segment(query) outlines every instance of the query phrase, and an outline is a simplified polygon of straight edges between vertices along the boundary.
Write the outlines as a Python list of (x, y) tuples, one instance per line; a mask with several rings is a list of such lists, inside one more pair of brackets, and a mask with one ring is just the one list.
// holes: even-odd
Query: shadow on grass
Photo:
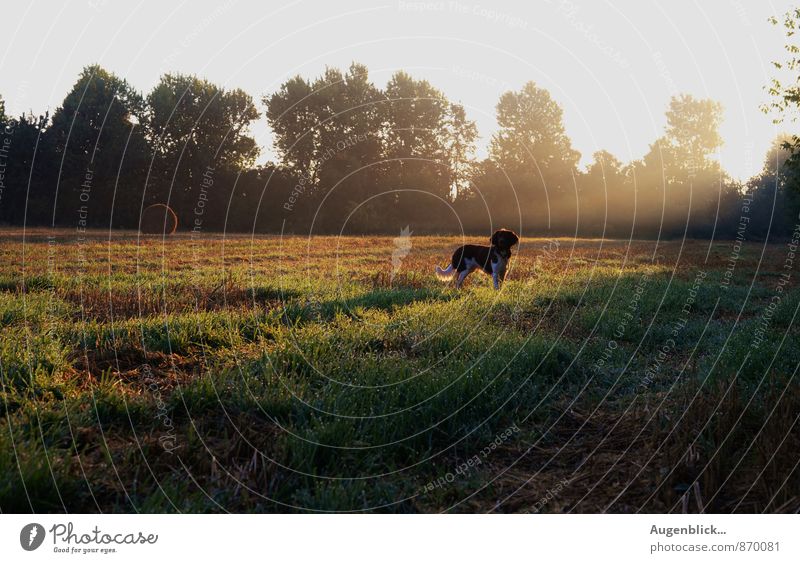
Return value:
[(386, 289), (373, 290), (347, 299), (335, 298), (319, 301), (307, 300), (303, 302), (294, 302), (286, 305), (283, 312), (283, 317), (286, 322), (294, 324), (312, 321), (330, 321), (340, 314), (358, 319), (360, 310), (371, 309), (389, 311), (417, 302), (450, 301), (459, 297), (455, 292), (444, 290), (402, 288), (404, 289)]

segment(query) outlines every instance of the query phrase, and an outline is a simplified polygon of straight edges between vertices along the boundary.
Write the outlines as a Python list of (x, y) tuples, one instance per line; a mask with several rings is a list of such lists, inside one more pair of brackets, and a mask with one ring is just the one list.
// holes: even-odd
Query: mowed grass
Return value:
[(434, 279), (432, 265), (445, 263), (454, 247), (480, 237), (342, 237), (204, 236), (142, 237), (128, 233), (94, 233), (81, 241), (70, 231), (0, 231), (0, 376), (0, 508), (3, 512), (438, 511), (560, 512), (792, 512), (800, 509), (800, 411), (797, 272), (786, 245), (745, 244), (738, 254), (731, 242), (523, 239), (504, 288), (495, 293), (488, 278), (474, 274), (460, 293)]

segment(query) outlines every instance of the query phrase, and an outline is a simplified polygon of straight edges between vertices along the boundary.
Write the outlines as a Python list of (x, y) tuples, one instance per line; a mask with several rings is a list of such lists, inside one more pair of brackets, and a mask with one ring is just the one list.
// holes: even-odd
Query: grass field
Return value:
[(431, 270), (465, 240), (457, 237), (324, 237), (174, 236), (165, 240), (99, 231), (80, 241), (74, 231), (27, 231), (0, 231), (0, 371), (0, 508), (4, 512), (262, 511), (739, 512), (793, 512), (800, 509), (800, 409), (797, 271), (788, 245), (679, 242), (523, 239), (502, 292), (492, 291), (490, 278), (473, 275), (460, 293), (434, 279)]

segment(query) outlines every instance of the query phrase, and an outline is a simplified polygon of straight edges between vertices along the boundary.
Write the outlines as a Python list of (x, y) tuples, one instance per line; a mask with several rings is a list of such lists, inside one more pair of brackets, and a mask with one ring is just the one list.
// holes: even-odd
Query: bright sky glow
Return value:
[[(786, 1), (598, 1), (474, 2), (470, 0), (367, 2), (245, 2), (149, 1), (129, 3), (93, 0), (69, 3), (7, 2), (3, 9), (3, 32), (0, 36), (0, 88), (8, 113), (52, 111), (62, 100), (83, 66), (96, 62), (123, 77), (146, 93), (163, 71), (194, 73), (230, 87), (241, 87), (259, 100), (295, 73), (315, 78), (327, 65), (345, 67), (354, 60), (367, 64), (377, 85), (383, 86), (393, 72), (401, 68), (428, 80), (454, 100), (462, 101), (481, 132), (479, 155), (484, 157), (495, 123), (494, 107), (501, 93), (531, 80), (549, 89), (564, 108), (567, 131), (587, 165), (594, 150), (607, 149), (624, 161), (640, 158), (664, 128), (664, 113), (671, 95), (684, 92), (721, 101), (725, 110), (720, 161), (733, 176), (745, 178), (760, 170), (766, 150), (779, 130), (759, 108), (768, 98), (764, 88), (773, 72), (770, 61), (782, 58), (782, 30), (766, 22), (768, 15), (782, 15), (792, 4)], [(252, 132), (263, 146), (261, 162), (275, 158), (266, 121), (262, 118)]]

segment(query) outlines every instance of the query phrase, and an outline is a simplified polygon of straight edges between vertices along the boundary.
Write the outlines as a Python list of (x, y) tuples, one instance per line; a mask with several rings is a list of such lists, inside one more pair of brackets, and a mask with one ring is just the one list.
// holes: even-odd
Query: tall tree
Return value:
[[(772, 98), (770, 102), (762, 107), (765, 112), (773, 112), (775, 124), (788, 121), (795, 122), (800, 116), (798, 112), (800, 108), (800, 47), (797, 32), (800, 27), (800, 6), (786, 12), (781, 19), (773, 16), (769, 20), (773, 25), (782, 26), (785, 39), (784, 49), (786, 53), (784, 59), (779, 61), (773, 61), (772, 64), (781, 75), (773, 77), (770, 81), (768, 90)], [(790, 139), (784, 141), (788, 148), (792, 148), (795, 154), (800, 148), (800, 137), (793, 135)]]
[(251, 97), (240, 89), (226, 90), (205, 80), (193, 76), (178, 74), (166, 74), (147, 97), (148, 112), (145, 120), (156, 155), (154, 189), (150, 191), (147, 200), (168, 203), (177, 212), (181, 225), (191, 224), (198, 209), (198, 203), (214, 195), (207, 193), (221, 172), (240, 171), (253, 164), (259, 152), (256, 142), (249, 134), (250, 124), (260, 116)]
[(518, 91), (508, 91), (501, 96), (496, 108), (499, 129), (491, 139), (489, 155), (492, 165), (482, 168), (490, 175), (476, 182), (489, 204), (496, 201), (492, 214), (502, 222), (513, 225), (522, 220), (522, 225), (551, 228), (556, 228), (555, 220), (565, 225), (574, 224), (578, 212), (575, 185), (580, 154), (573, 149), (563, 123), (563, 110), (546, 89), (538, 87), (534, 82), (528, 82)]
[(419, 216), (428, 213), (432, 216), (441, 213), (441, 207), (423, 193), (432, 194), (438, 201), (452, 198), (454, 187), (460, 184), (464, 187), (467, 175), (466, 160), (472, 149), (472, 145), (476, 136), (474, 124), (468, 120), (462, 106), (452, 103), (426, 80), (417, 80), (402, 71), (394, 74), (386, 86), (384, 109), (386, 128), (385, 139), (389, 173), (394, 187), (415, 192), (401, 192), (398, 196), (397, 214), (407, 219), (415, 213)]
[(674, 153), (673, 157), (681, 170), (692, 173), (710, 168), (718, 169), (718, 163), (709, 158), (715, 150), (722, 145), (722, 138), (718, 131), (719, 126), (722, 120), (722, 107), (720, 103), (709, 99), (696, 99), (692, 96), (684, 94), (671, 99), (669, 108), (666, 113), (667, 121), (666, 134), (665, 138), (669, 147)]
[[(278, 92), (262, 98), (267, 107), (267, 117), (275, 133), (275, 144), (284, 164), (294, 173), (302, 177), (301, 195), (297, 198), (301, 203), (291, 204), (290, 208), (295, 212), (295, 207), (310, 208), (323, 197), (327, 197), (322, 215), (317, 216), (317, 221), (338, 221), (376, 191), (380, 184), (380, 167), (376, 165), (383, 159), (381, 101), (385, 98), (369, 79), (367, 67), (354, 62), (345, 73), (336, 68), (326, 68), (325, 73), (310, 84), (298, 76), (284, 83)], [(333, 228), (332, 224), (322, 226)]]
[[(770, 83), (769, 90), (773, 100), (762, 109), (775, 115), (774, 123), (796, 122), (800, 114), (800, 54), (800, 44), (797, 33), (800, 28), (800, 6), (787, 11), (781, 20), (775, 17), (770, 19), (771, 23), (782, 26), (785, 38), (785, 59), (780, 61), (773, 61), (773, 65), (783, 76), (773, 78)], [(792, 135), (791, 137), (782, 139), (782, 146), (792, 152), (785, 164), (787, 169), (784, 175), (786, 187), (792, 194), (788, 199), (791, 215), (797, 217), (800, 210), (800, 136)]]
[(500, 128), (491, 141), (490, 155), (497, 165), (508, 171), (524, 171), (528, 173), (542, 172), (542, 174), (572, 172), (576, 169), (580, 154), (572, 148), (570, 140), (566, 133), (563, 122), (563, 110), (546, 89), (541, 88), (532, 82), (527, 82), (519, 92), (507, 92), (502, 95), (497, 105), (497, 120)]
[(586, 173), (581, 175), (578, 180), (579, 194), (579, 212), (580, 222), (578, 227), (592, 233), (602, 232), (609, 234), (629, 233), (630, 222), (629, 218), (633, 212), (633, 194), (626, 182), (626, 168), (620, 160), (606, 150), (600, 150), (593, 153), (593, 162), (587, 166)]
[(596, 180), (596, 183), (607, 184), (613, 185), (622, 178), (624, 174), (622, 162), (609, 152), (605, 150), (600, 150), (593, 153), (593, 161), (587, 168), (587, 175)]
[[(318, 143), (316, 158), (320, 160), (331, 149), (373, 159), (380, 149), (379, 140), (382, 123), (379, 104), (383, 97), (380, 91), (370, 82), (367, 68), (363, 65), (353, 62), (346, 73), (342, 73), (339, 69), (327, 68), (324, 74), (313, 83), (314, 106), (316, 113), (314, 127), (317, 131)], [(368, 143), (363, 143), (359, 138), (367, 139)]]
[[(139, 197), (143, 184), (143, 168), (148, 152), (147, 142), (138, 123), (144, 118), (145, 106), (142, 96), (127, 82), (97, 65), (85, 67), (74, 86), (54, 113), (51, 126), (47, 130), (48, 141), (54, 148), (58, 169), (54, 185), (58, 194), (54, 216), (56, 222), (77, 223), (87, 226), (112, 226), (112, 205), (119, 207), (122, 200), (128, 205)], [(129, 205), (122, 212), (129, 214)], [(127, 218), (125, 226), (132, 227)]]
[(771, 234), (780, 236), (789, 234), (797, 220), (797, 211), (800, 207), (800, 192), (796, 188), (798, 181), (796, 167), (790, 164), (793, 153), (793, 137), (788, 134), (781, 134), (774, 139), (766, 154), (761, 172), (748, 181), (747, 186), (752, 202), (748, 230), (760, 236)]
[[(415, 208), (418, 217), (431, 209), (430, 199), (422, 206), (419, 192), (428, 192), (442, 198), (449, 198), (454, 187), (466, 185), (469, 175), (469, 164), (476, 136), (475, 127), (460, 105), (450, 103), (442, 93), (423, 80), (416, 80), (404, 72), (395, 73), (383, 92), (371, 83), (366, 66), (354, 63), (344, 72), (330, 67), (312, 83), (298, 76), (284, 83), (276, 93), (263, 97), (269, 122), (275, 134), (275, 145), (285, 166), (305, 179), (301, 200), (312, 205), (325, 196), (324, 214), (336, 222), (358, 210), (347, 222), (361, 229), (387, 228), (387, 220), (408, 221), (408, 212)], [(379, 198), (371, 197), (388, 191), (392, 194)]]
[(720, 103), (709, 99), (698, 99), (686, 94), (671, 98), (666, 114), (667, 122), (664, 135), (657, 139), (643, 159), (653, 178), (662, 177), (662, 183), (687, 182), (690, 178), (705, 174), (720, 174), (719, 162), (711, 158), (713, 153), (723, 142), (718, 130), (722, 117), (722, 107)]
[(715, 215), (722, 199), (727, 197), (732, 184), (712, 155), (722, 142), (718, 129), (722, 119), (722, 107), (718, 102), (707, 99), (697, 99), (690, 95), (683, 94), (671, 98), (666, 114), (666, 123), (664, 134), (652, 144), (649, 151), (640, 162), (634, 164), (634, 179), (638, 194), (637, 211), (637, 222), (656, 225), (662, 234), (681, 234), (685, 232), (694, 236), (707, 236), (711, 234), (715, 224)]
[(314, 89), (320, 114), (319, 128), (320, 140), (317, 157), (319, 161), (320, 186), (327, 197), (325, 207), (329, 220), (339, 225), (343, 217), (349, 217), (350, 226), (358, 230), (374, 229), (380, 214), (378, 210), (383, 202), (370, 198), (382, 189), (382, 170), (383, 149), (381, 138), (383, 125), (380, 102), (383, 98), (381, 92), (369, 79), (367, 68), (354, 62), (345, 74), (337, 69), (327, 69), (325, 75), (315, 82)]
[(443, 94), (424, 80), (416, 80), (405, 72), (399, 71), (392, 76), (384, 91), (387, 99), (385, 115), (387, 127), (386, 136), (386, 152), (388, 158), (420, 158), (433, 159), (445, 157), (446, 149), (443, 137), (449, 104)]
[(475, 142), (478, 137), (476, 124), (467, 118), (465, 108), (460, 104), (450, 104), (450, 108), (446, 123), (446, 133), (448, 157), (452, 180), (451, 191), (454, 198), (468, 189), (472, 177), (475, 173)]
[(267, 108), (266, 114), (268, 122), (274, 134), (274, 143), (284, 165), (313, 182), (317, 166), (316, 157), (319, 135), (317, 128), (319, 117), (311, 84), (299, 75), (283, 83), (278, 91), (261, 99)]
[[(417, 80), (401, 70), (392, 76), (385, 89), (384, 111), (386, 128), (385, 135), (385, 154), (388, 162), (387, 173), (391, 181), (387, 186), (397, 190), (392, 211), (404, 225), (413, 218), (420, 222), (443, 213), (438, 201), (450, 199), (455, 178), (451, 159), (453, 146), (450, 133), (453, 122), (451, 113), (453, 106), (442, 93), (425, 80)], [(460, 124), (459, 134), (464, 131), (467, 122), (464, 116), (465, 124)]]
[(49, 122), (49, 116), (24, 115), (17, 119), (6, 117), (0, 132), (0, 141), (5, 149), (0, 164), (4, 165), (0, 172), (4, 186), (0, 202), (0, 221), (15, 224), (46, 224), (52, 221), (53, 211), (53, 195), (52, 182), (56, 168), (53, 148), (44, 132)]

